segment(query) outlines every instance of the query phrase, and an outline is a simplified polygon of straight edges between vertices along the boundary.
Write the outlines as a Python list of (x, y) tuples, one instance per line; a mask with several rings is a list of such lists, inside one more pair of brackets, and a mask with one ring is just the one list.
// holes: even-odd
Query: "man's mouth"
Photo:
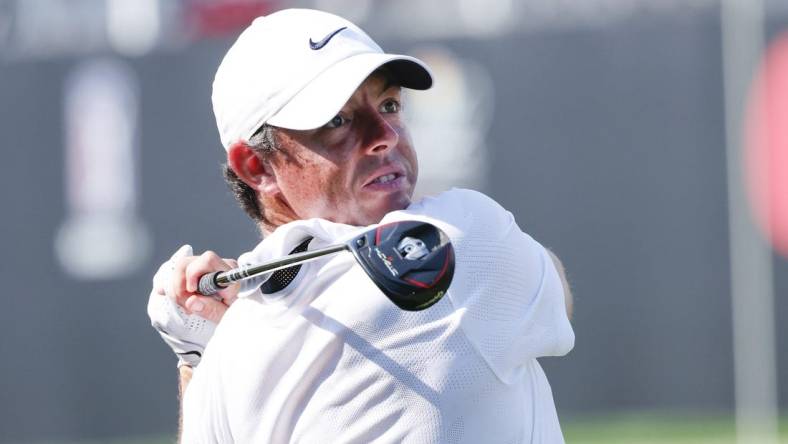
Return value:
[(376, 189), (382, 191), (391, 191), (399, 188), (404, 184), (405, 178), (404, 171), (396, 167), (386, 167), (378, 170), (373, 176), (374, 178), (368, 181), (364, 186), (366, 188)]
[(370, 182), (372, 184), (378, 183), (382, 184), (387, 183), (396, 179), (400, 175), (397, 173), (391, 173), (379, 177)]

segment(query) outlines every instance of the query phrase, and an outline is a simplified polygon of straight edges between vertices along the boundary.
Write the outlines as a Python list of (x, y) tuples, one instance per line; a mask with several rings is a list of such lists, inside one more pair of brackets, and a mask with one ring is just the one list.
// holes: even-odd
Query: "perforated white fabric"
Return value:
[[(484, 195), (466, 190), (453, 190), (386, 216), (382, 223), (405, 219), (427, 220), (440, 226), (450, 237), (457, 253), (455, 277), (446, 297), (425, 312), (404, 312), (389, 302), (347, 253), (305, 264), (295, 281), (279, 294), (264, 295), (249, 288), (228, 311), (208, 347), (186, 393), (184, 407), (184, 442), (349, 443), (563, 443), (549, 384), (536, 359), (540, 356), (565, 354), (572, 346), (574, 337), (565, 313), (562, 287), (553, 266), (542, 247), (518, 229), (510, 214)], [(242, 259), (248, 260), (288, 250), (306, 233), (315, 237), (310, 250), (349, 237), (363, 229), (317, 221), (303, 221), (285, 226)]]
[(174, 297), (171, 293), (171, 275), (173, 271), (174, 264), (179, 258), (194, 255), (191, 246), (185, 245), (176, 251), (170, 260), (162, 264), (153, 279), (153, 289), (149, 297), (147, 309), (152, 326), (159, 332), (162, 338), (178, 357), (178, 366), (187, 364), (193, 367), (198, 365), (205, 347), (212, 336), (215, 328), (215, 324), (197, 315), (188, 314), (174, 302)]

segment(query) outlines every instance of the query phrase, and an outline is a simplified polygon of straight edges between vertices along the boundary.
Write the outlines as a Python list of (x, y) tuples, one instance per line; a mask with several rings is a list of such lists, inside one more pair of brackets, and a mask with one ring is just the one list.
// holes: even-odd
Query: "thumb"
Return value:
[(211, 297), (196, 295), (192, 295), (185, 301), (185, 305), (188, 310), (197, 315), (218, 325), (228, 307), (223, 303)]
[(185, 244), (179, 248), (173, 255), (170, 260), (174, 262), (183, 257), (193, 256), (193, 250), (190, 244)]
[(171, 285), (170, 281), (174, 265), (179, 259), (193, 255), (193, 249), (189, 244), (185, 244), (175, 251), (169, 260), (163, 263), (153, 277), (153, 292), (158, 295), (165, 295), (168, 289)]

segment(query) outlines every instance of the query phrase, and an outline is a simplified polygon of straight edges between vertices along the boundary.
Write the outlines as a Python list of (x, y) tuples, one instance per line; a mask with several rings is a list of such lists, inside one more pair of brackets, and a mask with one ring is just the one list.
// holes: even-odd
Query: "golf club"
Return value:
[(261, 264), (241, 267), (231, 270), (203, 275), (199, 282), (199, 291), (204, 295), (212, 295), (235, 282), (343, 251), (350, 251), (362, 268), (382, 292), (396, 305), (403, 310), (416, 311), (430, 307), (442, 298), (451, 283), (454, 269), (454, 251), (448, 236), (436, 226), (425, 222), (411, 221), (402, 221), (379, 226), (358, 235), (346, 242), (315, 250), (293, 254)]

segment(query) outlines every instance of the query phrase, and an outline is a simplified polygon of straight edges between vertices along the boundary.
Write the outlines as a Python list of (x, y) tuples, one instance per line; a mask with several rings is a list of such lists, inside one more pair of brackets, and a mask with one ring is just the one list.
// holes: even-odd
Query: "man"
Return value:
[(559, 260), (518, 228), (511, 214), (483, 194), (457, 189), (414, 203), (410, 201), (419, 171), (416, 156), (401, 113), (401, 88), (428, 89), (433, 81), (424, 63), (411, 57), (386, 54), (357, 26), (339, 17), (313, 10), (285, 10), (257, 20), (242, 34), (223, 59), (214, 80), (213, 105), (223, 145), (227, 151), (226, 177), (242, 206), (259, 224), (265, 238), (254, 250), (239, 257), (239, 264), (255, 263), (347, 239), (374, 224), (416, 219), (433, 223), (449, 235), (456, 252), (455, 278), (445, 297), (427, 311), (403, 312), (385, 298), (349, 255), (335, 255), (224, 289), (219, 300), (197, 294), (197, 283), (201, 275), (237, 266), (211, 252), (196, 256), (185, 246), (156, 273), (148, 309), (154, 325), (179, 357), (182, 386), (182, 442), (340, 443), (344, 442), (563, 443), (549, 384), (535, 358), (565, 354), (573, 347), (574, 337), (567, 315), (570, 298)]

